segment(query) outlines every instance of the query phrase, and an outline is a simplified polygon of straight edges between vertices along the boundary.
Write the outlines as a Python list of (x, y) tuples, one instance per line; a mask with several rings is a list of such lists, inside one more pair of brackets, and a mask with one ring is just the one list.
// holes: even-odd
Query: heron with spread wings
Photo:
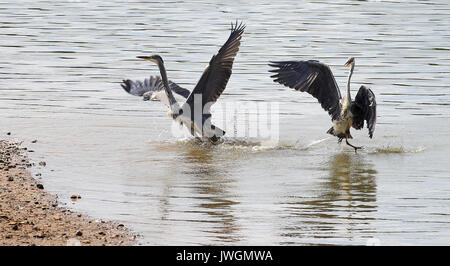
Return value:
[(347, 144), (355, 149), (355, 152), (363, 147), (358, 147), (349, 143), (347, 139), (352, 139), (350, 132), (350, 128), (352, 127), (358, 130), (363, 128), (365, 120), (369, 133), (369, 137), (372, 138), (375, 129), (376, 119), (376, 103), (375, 96), (371, 89), (361, 86), (354, 100), (351, 99), (350, 88), (350, 81), (355, 65), (355, 58), (351, 57), (345, 64), (346, 67), (351, 66), (347, 82), (346, 93), (342, 99), (340, 91), (330, 68), (325, 64), (315, 60), (299, 61), (286, 61), (270, 62), (269, 66), (274, 67), (270, 72), (275, 73), (272, 77), (274, 81), (296, 90), (309, 93), (318, 100), (321, 105), (329, 114), (332, 118), (333, 126), (326, 132), (339, 138), (339, 144), (344, 138)]
[[(229, 38), (221, 48), (217, 54), (213, 56), (194, 89), (190, 92), (168, 79), (163, 60), (160, 55), (144, 56), (138, 56), (138, 58), (152, 62), (158, 65), (160, 72), (161, 78), (153, 76), (143, 82), (139, 81), (124, 80), (122, 86), (124, 90), (133, 95), (142, 96), (144, 100), (159, 100), (165, 103), (169, 109), (168, 114), (175, 120), (189, 129), (192, 135), (201, 139), (207, 139), (215, 144), (226, 132), (211, 123), (211, 115), (210, 111), (211, 105), (215, 103), (224, 90), (232, 73), (232, 68), (234, 60), (238, 52), (241, 38), (246, 25), (236, 23), (231, 25), (231, 32)], [(184, 103), (180, 105), (180, 102), (185, 99)], [(174, 97), (178, 95), (179, 101)]]

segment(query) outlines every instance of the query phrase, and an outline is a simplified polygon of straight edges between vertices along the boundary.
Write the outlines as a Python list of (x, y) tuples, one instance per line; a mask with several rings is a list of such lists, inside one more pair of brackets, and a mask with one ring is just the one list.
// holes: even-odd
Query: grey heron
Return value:
[(330, 68), (325, 64), (315, 60), (299, 61), (282, 61), (270, 62), (269, 66), (276, 68), (268, 71), (275, 73), (272, 77), (274, 81), (296, 90), (309, 93), (318, 100), (324, 110), (328, 112), (332, 119), (333, 126), (326, 132), (339, 138), (339, 144), (344, 138), (347, 144), (355, 149), (355, 152), (363, 147), (354, 146), (347, 141), (353, 138), (350, 133), (350, 128), (352, 127), (358, 130), (363, 128), (365, 120), (369, 133), (369, 137), (372, 138), (375, 129), (376, 119), (376, 103), (375, 96), (372, 90), (362, 85), (359, 90), (354, 100), (351, 99), (350, 88), (350, 81), (355, 65), (355, 58), (351, 57), (345, 64), (345, 67), (350, 67), (345, 95), (341, 97), (340, 91)]
[[(146, 97), (151, 99), (155, 91), (161, 91), (160, 88), (164, 88), (164, 97), (160, 94), (155, 94), (156, 98), (166, 103), (169, 109), (168, 114), (175, 120), (189, 129), (191, 134), (196, 137), (202, 139), (207, 139), (214, 143), (218, 141), (226, 132), (211, 123), (211, 115), (210, 111), (211, 105), (215, 103), (224, 90), (232, 73), (232, 68), (234, 60), (239, 50), (240, 42), (245, 26), (242, 22), (238, 25), (237, 21), (235, 25), (231, 24), (231, 32), (229, 38), (220, 49), (217, 54), (212, 57), (194, 89), (189, 94), (189, 91), (168, 80), (163, 60), (160, 55), (144, 56), (138, 56), (138, 58), (155, 63), (159, 67), (161, 78), (159, 82), (157, 78), (153, 86), (149, 80), (148, 85), (137, 85), (139, 82), (124, 81), (123, 88), (128, 92), (134, 95)], [(182, 96), (186, 100), (182, 105), (174, 96), (174, 92)]]

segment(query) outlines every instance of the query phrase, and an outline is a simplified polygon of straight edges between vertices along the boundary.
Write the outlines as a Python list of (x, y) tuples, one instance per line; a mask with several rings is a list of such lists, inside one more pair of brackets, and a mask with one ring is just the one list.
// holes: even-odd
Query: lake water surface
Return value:
[[(0, 1), (0, 136), (24, 141), (24, 145), (36, 152), (29, 154), (35, 162), (46, 161), (47, 167), (35, 166), (32, 173), (41, 173), (44, 186), (69, 207), (100, 219), (113, 219), (121, 222), (142, 235), (141, 243), (151, 245), (284, 245), (322, 244), (450, 245), (450, 19), (450, 3), (446, 1), (215, 1), (163, 1), (144, 3), (140, 1)], [(158, 102), (145, 102), (124, 92), (119, 85), (124, 78), (139, 79), (159, 74), (156, 66), (136, 59), (138, 55), (160, 54), (164, 58), (169, 78), (182, 86), (192, 90), (211, 57), (228, 38), (230, 23), (239, 19), (247, 25), (228, 86), (218, 103), (276, 103), (279, 107), (279, 141), (268, 143), (261, 139), (236, 137), (228, 133), (223, 143), (214, 146), (183, 137), (174, 137), (171, 131), (171, 119), (166, 116), (167, 108)], [(357, 153), (325, 133), (331, 125), (329, 117), (309, 94), (294, 91), (272, 82), (267, 64), (269, 60), (296, 60), (317, 59), (330, 65), (342, 91), (349, 71), (343, 65), (349, 56), (357, 57), (351, 92), (355, 95), (361, 83), (371, 87), (376, 95), (378, 104), (378, 124), (373, 139), (368, 139), (367, 130), (353, 131), (353, 144), (365, 146)], [(213, 109), (213, 120), (219, 127), (228, 127), (219, 109)], [(73, 193), (83, 197), (76, 202), (69, 201)]]

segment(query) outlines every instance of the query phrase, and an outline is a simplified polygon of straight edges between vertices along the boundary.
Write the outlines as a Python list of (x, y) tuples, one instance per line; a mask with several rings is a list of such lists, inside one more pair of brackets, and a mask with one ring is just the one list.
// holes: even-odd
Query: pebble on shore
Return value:
[(28, 150), (19, 147), (19, 144), (9, 142), (4, 140), (0, 140), (0, 246), (10, 245), (14, 246), (35, 245), (54, 246), (77, 245), (91, 245), (95, 246), (110, 245), (136, 245), (136, 235), (132, 234), (127, 228), (113, 222), (97, 223), (92, 219), (58, 206), (56, 197), (46, 192), (43, 185), (37, 182), (26, 169), (33, 165), (23, 152)]

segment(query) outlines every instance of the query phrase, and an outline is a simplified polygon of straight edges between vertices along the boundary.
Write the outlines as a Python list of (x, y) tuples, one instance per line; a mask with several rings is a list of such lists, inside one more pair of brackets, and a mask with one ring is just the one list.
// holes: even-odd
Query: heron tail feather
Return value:
[(334, 128), (332, 126), (327, 132), (327, 133), (332, 135), (335, 136)]

